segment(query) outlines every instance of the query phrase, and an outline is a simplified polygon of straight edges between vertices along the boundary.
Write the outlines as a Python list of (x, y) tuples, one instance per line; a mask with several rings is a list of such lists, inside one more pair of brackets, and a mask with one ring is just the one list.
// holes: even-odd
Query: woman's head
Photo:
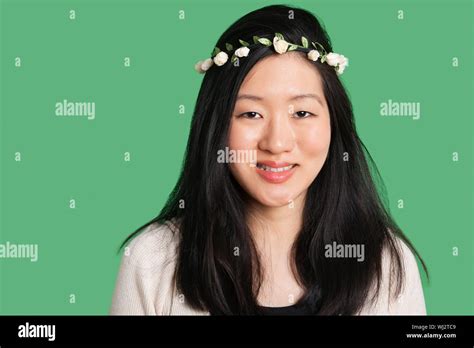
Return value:
[(233, 111), (230, 117), (230, 125), (228, 143), (230, 149), (236, 151), (253, 151), (256, 155), (256, 166), (241, 162), (229, 164), (232, 174), (252, 199), (265, 206), (282, 206), (291, 202), (304, 200), (305, 193), (320, 171), (327, 157), (331, 136), (331, 131), (329, 110), (324, 93), (321, 75), (313, 63), (299, 52), (291, 52), (284, 54), (275, 54), (264, 58), (254, 65), (241, 84)]
[[(355, 313), (366, 301), (369, 288), (380, 281), (382, 248), (388, 246), (396, 261), (393, 267), (400, 289), (402, 276), (399, 255), (392, 241), (396, 234), (410, 245), (386, 210), (379, 197), (369, 165), (371, 159), (356, 132), (350, 100), (334, 68), (328, 64), (309, 60), (299, 51), (279, 54), (264, 45), (255, 45), (248, 56), (238, 60), (238, 64), (215, 65), (206, 71), (196, 103), (182, 173), (162, 212), (147, 224), (174, 219), (179, 222), (180, 243), (177, 267), (177, 284), (189, 305), (221, 314), (244, 314), (259, 312), (256, 299), (262, 280), (261, 266), (247, 222), (247, 204), (249, 196), (259, 204), (276, 207), (297, 200), (303, 200), (302, 225), (292, 249), (292, 256), (296, 264), (295, 277), (306, 291), (305, 298), (315, 313), (324, 314)], [(215, 46), (226, 47), (226, 42), (236, 47), (241, 40), (250, 42), (254, 36), (271, 39), (278, 32), (289, 42), (298, 43), (303, 36), (310, 42), (318, 42), (328, 52), (333, 51), (328, 36), (317, 19), (305, 10), (280, 6), (268, 6), (247, 14), (231, 25), (221, 36)], [(329, 259), (324, 256), (325, 246), (334, 243), (342, 244), (362, 244), (366, 247), (364, 263), (348, 259)], [(245, 163), (219, 163), (217, 154), (227, 147), (236, 150), (256, 150), (257, 168)], [(286, 177), (284, 172), (267, 174), (262, 168), (294, 165), (293, 169), (287, 168), (291, 175)]]
[[(210, 161), (215, 161), (216, 152), (226, 147), (236, 151), (255, 151), (257, 160), (257, 166), (239, 162), (228, 164), (230, 171), (237, 182), (250, 197), (262, 205), (279, 206), (303, 199), (306, 191), (317, 176), (327, 158), (331, 139), (331, 124), (344, 122), (349, 129), (352, 124), (350, 110), (340, 110), (336, 104), (349, 105), (346, 95), (334, 68), (319, 60), (315, 62), (308, 59), (306, 52), (295, 51), (279, 54), (269, 46), (253, 45), (247, 57), (238, 59), (237, 64), (228, 62), (222, 66), (213, 66), (206, 73), (202, 88), (213, 94), (212, 99), (221, 101), (206, 105), (209, 116), (218, 120), (220, 131), (214, 141), (215, 147), (206, 152)], [(303, 36), (310, 43), (316, 42), (329, 52), (333, 49), (325, 31), (315, 17), (307, 11), (283, 6), (270, 6), (245, 15), (224, 32), (216, 43), (216, 47), (225, 47), (229, 43), (235, 47), (239, 46), (241, 41), (252, 42), (253, 35), (271, 40), (276, 33), (282, 34), (286, 41), (300, 44)], [(290, 165), (295, 168), (272, 174), (275, 170), (288, 169)], [(208, 90), (205, 85), (220, 87)], [(268, 167), (277, 167), (283, 169), (272, 169)], [(354, 136), (350, 132), (345, 135)]]

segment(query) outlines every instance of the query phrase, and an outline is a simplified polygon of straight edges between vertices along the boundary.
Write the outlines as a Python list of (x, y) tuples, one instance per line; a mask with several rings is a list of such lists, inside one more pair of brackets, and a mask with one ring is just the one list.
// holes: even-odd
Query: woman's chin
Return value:
[(259, 194), (258, 197), (255, 197), (256, 201), (260, 204), (267, 207), (276, 207), (289, 206), (293, 202), (292, 199), (293, 195), (288, 192), (289, 193), (282, 193), (277, 195), (276, 196), (274, 192), (270, 194)]

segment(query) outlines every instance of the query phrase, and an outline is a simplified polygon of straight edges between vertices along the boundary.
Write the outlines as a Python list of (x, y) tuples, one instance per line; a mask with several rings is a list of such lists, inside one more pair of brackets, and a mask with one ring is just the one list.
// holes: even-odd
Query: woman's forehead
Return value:
[(258, 62), (249, 72), (245, 78), (239, 90), (239, 96), (248, 95), (259, 96), (263, 98), (273, 96), (286, 99), (292, 99), (298, 96), (313, 94), (323, 98), (323, 91), (321, 77), (316, 67), (304, 57), (300, 57), (300, 53), (295, 52), (291, 52), (281, 55), (275, 54), (267, 57)]

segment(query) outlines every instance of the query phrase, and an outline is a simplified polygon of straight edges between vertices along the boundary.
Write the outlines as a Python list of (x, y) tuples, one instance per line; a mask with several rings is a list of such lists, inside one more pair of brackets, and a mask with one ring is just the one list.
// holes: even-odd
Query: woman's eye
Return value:
[(311, 113), (306, 111), (299, 111), (295, 113), (295, 117), (298, 118), (306, 118), (312, 115), (315, 115)]
[(261, 118), (260, 114), (259, 114), (256, 112), (248, 112), (241, 114), (240, 117), (246, 117), (244, 118), (254, 119)]

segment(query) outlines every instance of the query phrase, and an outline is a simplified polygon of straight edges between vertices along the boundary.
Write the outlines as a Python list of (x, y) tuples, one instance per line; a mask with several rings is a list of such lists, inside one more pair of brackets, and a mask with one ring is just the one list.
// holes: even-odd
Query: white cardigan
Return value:
[[(113, 296), (110, 314), (115, 315), (209, 315), (208, 311), (198, 311), (187, 305), (184, 296), (177, 292), (174, 279), (178, 241), (179, 237), (174, 225), (153, 223), (132, 240), (124, 250)], [(389, 279), (389, 258), (385, 252), (383, 259), (383, 279), (379, 296), (372, 306), (366, 305), (359, 314), (364, 315), (426, 315), (424, 297), (418, 267), (414, 256), (406, 244), (399, 240), (401, 247), (403, 264), (406, 276), (403, 289), (397, 300), (389, 301), (388, 283)]]

